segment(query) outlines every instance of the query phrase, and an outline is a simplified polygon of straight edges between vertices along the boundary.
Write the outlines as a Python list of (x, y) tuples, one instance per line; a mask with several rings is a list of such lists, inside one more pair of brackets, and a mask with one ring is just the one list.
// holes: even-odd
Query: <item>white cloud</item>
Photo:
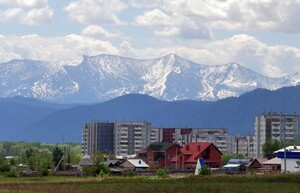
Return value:
[(70, 60), (77, 58), (82, 55), (97, 55), (101, 53), (105, 53), (118, 54), (118, 49), (111, 44), (111, 42), (98, 40), (94, 38), (81, 36), (75, 34), (71, 34), (66, 36), (60, 37), (42, 37), (37, 35), (19, 36), (2, 36), (0, 39), (0, 62), (4, 62), (13, 59), (30, 59), (51, 61)]
[(155, 9), (151, 11), (146, 11), (141, 15), (135, 18), (135, 25), (151, 28), (155, 28), (154, 34), (161, 36), (179, 36), (183, 38), (192, 39), (207, 39), (212, 37), (212, 33), (210, 31), (206, 26), (202, 24), (198, 24), (188, 18), (188, 17), (176, 15), (168, 15), (159, 9)]
[(100, 40), (90, 36), (86, 36), (71, 34), (67, 36), (57, 37), (42, 37), (34, 34), (26, 36), (0, 36), (0, 62), (4, 62), (13, 59), (31, 59), (51, 61), (70, 61), (82, 55), (97, 55), (102, 53), (109, 54), (113, 54), (137, 58), (150, 58), (159, 57), (171, 53), (175, 53), (183, 57), (202, 64), (215, 65), (223, 64), (233, 62), (237, 62), (242, 65), (270, 77), (279, 77), (287, 74), (291, 74), (296, 72), (300, 72), (300, 49), (289, 46), (272, 46), (264, 43), (249, 35), (241, 34), (222, 40), (200, 41), (190, 40), (186, 40), (182, 42), (176, 42), (168, 41), (168, 38), (156, 39), (151, 39), (152, 45), (145, 48), (140, 46), (136, 47), (129, 41), (123, 41), (118, 47), (107, 41)]
[(214, 65), (218, 65), (233, 62), (237, 62), (242, 65), (264, 75), (271, 77), (280, 77), (284, 75), (300, 72), (300, 49), (288, 46), (271, 46), (259, 41), (254, 37), (244, 34), (240, 34), (224, 40), (204, 41), (185, 41), (185, 43), (179, 42), (178, 44), (174, 43), (173, 44), (163, 45), (161, 41), (152, 41), (157, 43), (156, 47), (150, 47), (142, 49), (133, 49), (131, 46), (132, 57), (147, 58), (159, 57), (171, 53), (175, 53), (183, 57), (202, 64)]
[(121, 12), (127, 8), (127, 5), (123, 2), (119, 0), (109, 0), (111, 1), (103, 0), (73, 0), (66, 6), (64, 10), (68, 13), (71, 18), (80, 23), (87, 24), (101, 25), (106, 24), (113, 24), (122, 25), (126, 23), (125, 21), (120, 20), (117, 14)]
[(35, 25), (47, 23), (51, 21), (53, 15), (53, 11), (49, 8), (47, 0), (30, 0), (26, 1), (18, 0), (0, 0), (0, 5), (3, 5), (5, 8), (0, 9), (0, 22), (5, 23), (19, 23), (29, 25)]
[(11, 7), (27, 7), (42, 8), (48, 6), (48, 4), (47, 0), (0, 0), (0, 5), (5, 5)]
[(100, 26), (94, 25), (89, 25), (89, 26), (83, 29), (81, 33), (81, 34), (85, 36), (100, 37), (109, 38), (116, 37), (120, 36), (120, 33), (118, 32), (113, 33), (109, 32), (105, 29)]
[[(299, 22), (300, 18), (299, 12), (300, 8), (300, 0), (242, 0), (244, 1), (236, 0), (200, 0), (176, 0), (172, 1), (166, 0), (156, 1), (152, 2), (131, 0), (133, 6), (154, 9), (145, 11), (142, 15), (137, 16), (135, 21), (138, 25), (151, 28), (152, 27), (157, 27), (161, 20), (163, 24), (166, 22), (173, 21), (172, 28), (169, 24), (169, 29), (176, 27), (176, 28), (187, 31), (195, 31), (200, 34), (203, 34), (198, 37), (210, 37), (209, 35), (205, 36), (206, 33), (210, 33), (211, 30), (243, 30), (247, 31), (260, 30), (266, 30), (288, 32), (300, 32), (300, 26)], [(187, 22), (192, 23), (197, 27), (185, 29), (185, 26)], [(157, 10), (166, 15), (159, 20), (150, 20), (159, 18)], [(161, 33), (164, 34), (167, 29), (162, 29)], [(182, 33), (177, 34), (182, 36)], [(160, 33), (155, 33), (159, 35)]]
[(162, 5), (163, 0), (150, 0), (152, 1), (146, 0), (131, 0), (129, 1), (131, 5), (132, 6), (136, 8), (151, 8), (160, 7), (158, 6)]
[(136, 17), (135, 21), (137, 25), (148, 27), (164, 27), (174, 25), (174, 23), (171, 16), (169, 16), (160, 10), (158, 9), (153, 9), (155, 10), (143, 12), (145, 13), (144, 14), (137, 17)]
[(119, 55), (127, 57), (128, 56), (130, 56), (136, 58), (137, 56), (135, 55), (135, 51), (130, 42), (127, 41), (123, 41), (120, 46), (119, 49)]

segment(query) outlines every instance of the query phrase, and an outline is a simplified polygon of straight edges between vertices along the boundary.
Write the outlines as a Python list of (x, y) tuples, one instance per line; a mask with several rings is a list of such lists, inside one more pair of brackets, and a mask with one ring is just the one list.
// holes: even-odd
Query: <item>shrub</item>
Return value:
[(135, 176), (135, 172), (132, 170), (125, 170), (127, 171), (123, 171), (122, 175), (125, 176), (130, 177)]
[(202, 167), (200, 170), (199, 174), (202, 175), (210, 175), (212, 173), (209, 167)]
[(93, 166), (83, 166), (82, 169), (83, 175), (86, 176), (96, 176), (95, 169)]
[(103, 177), (109, 175), (111, 171), (110, 170), (108, 166), (103, 163), (98, 164), (100, 165), (95, 166), (95, 172), (96, 174), (101, 176), (102, 175)]
[(48, 176), (49, 174), (48, 168), (43, 168), (41, 171), (41, 175), (44, 176)]
[(14, 170), (10, 170), (10, 171), (6, 173), (6, 177), (11, 177), (16, 178), (17, 176), (16, 171)]
[(166, 170), (161, 168), (157, 169), (156, 173), (158, 177), (166, 177), (167, 175)]

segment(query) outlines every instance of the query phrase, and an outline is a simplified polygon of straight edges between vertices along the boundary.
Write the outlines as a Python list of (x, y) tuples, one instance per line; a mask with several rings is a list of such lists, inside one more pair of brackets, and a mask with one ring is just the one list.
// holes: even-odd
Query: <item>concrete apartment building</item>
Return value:
[(104, 153), (112, 153), (118, 156), (125, 156), (134, 154), (139, 151), (146, 148), (150, 143), (150, 134), (151, 124), (148, 122), (93, 122), (85, 124), (82, 133), (82, 155), (91, 155), (97, 150), (98, 150)]
[(82, 154), (85, 155), (92, 155), (96, 150), (100, 151), (104, 153), (109, 153), (114, 151), (114, 148), (113, 144), (114, 140), (114, 123), (108, 122), (92, 122), (90, 123), (85, 123), (83, 128), (82, 135)]
[(140, 151), (146, 148), (150, 143), (150, 136), (151, 124), (148, 122), (116, 122), (115, 125), (114, 132), (115, 130), (114, 139), (114, 149), (113, 153), (118, 156), (123, 156), (132, 155), (139, 151)]
[(191, 133), (182, 135), (184, 144), (185, 143), (198, 142), (210, 142), (214, 144), (221, 152), (227, 152), (227, 139), (228, 141), (227, 129), (223, 128), (198, 128), (196, 129), (192, 129)]
[(228, 136), (227, 147), (227, 153), (230, 154), (239, 154), (243, 155), (247, 157), (254, 157), (253, 142), (253, 136)]
[(256, 116), (255, 121), (254, 147), (254, 157), (258, 158), (263, 156), (262, 155), (262, 147), (264, 143), (270, 140), (278, 140), (282, 142), (295, 141), (299, 141), (299, 115), (289, 115), (274, 113), (268, 113), (270, 114), (265, 114)]
[(182, 146), (188, 143), (195, 142), (209, 142), (214, 143), (214, 144), (219, 150), (223, 152), (227, 152), (227, 129), (223, 128), (153, 128), (152, 130), (156, 137), (156, 142), (162, 142), (162, 141), (166, 142), (177, 143)]

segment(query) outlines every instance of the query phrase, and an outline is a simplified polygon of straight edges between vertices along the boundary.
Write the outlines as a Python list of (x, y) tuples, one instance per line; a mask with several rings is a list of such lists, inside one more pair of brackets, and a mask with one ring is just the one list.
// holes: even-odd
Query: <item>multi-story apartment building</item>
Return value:
[(282, 142), (293, 141), (299, 141), (299, 115), (289, 115), (274, 113), (268, 113), (270, 114), (265, 114), (256, 116), (255, 121), (254, 147), (254, 153), (255, 157), (261, 157), (262, 155), (262, 147), (264, 143), (270, 140), (278, 140)]
[(231, 136), (229, 137), (228, 138), (227, 149), (227, 153), (230, 154), (239, 154), (243, 155), (247, 157), (254, 157), (253, 150), (253, 136)]
[(156, 129), (152, 129), (156, 134), (156, 142), (173, 142), (177, 143), (182, 146), (188, 143), (193, 142), (211, 142), (221, 151), (226, 152), (227, 150), (227, 129), (223, 128), (170, 128), (154, 128)]
[(114, 152), (112, 152), (116, 155), (123, 156), (132, 155), (139, 151), (140, 151), (146, 148), (150, 143), (151, 126), (150, 123), (146, 122), (116, 122), (115, 125), (115, 133), (114, 138), (115, 136), (114, 145)]
[(182, 136), (186, 134), (190, 134), (192, 132), (192, 128), (152, 128), (151, 130), (156, 133), (155, 137), (154, 142), (168, 142), (173, 143), (184, 144)]
[(114, 155), (125, 156), (135, 154), (136, 152), (146, 148), (150, 143), (150, 134), (151, 124), (148, 122), (91, 122), (84, 125), (82, 136), (82, 153), (85, 154), (91, 155), (97, 150), (98, 150), (104, 153), (113, 153)]
[(114, 145), (113, 147), (114, 137), (114, 123), (108, 122), (93, 122), (89, 123), (85, 123), (82, 134), (82, 154), (85, 155), (92, 155), (96, 150), (100, 151), (104, 153), (109, 153), (114, 151)]
[(183, 139), (182, 141), (186, 144), (186, 143), (195, 142), (210, 142), (214, 144), (221, 152), (227, 152), (227, 140), (228, 136), (227, 133), (227, 129), (223, 128), (200, 128), (196, 129), (192, 129), (191, 133), (182, 135)]

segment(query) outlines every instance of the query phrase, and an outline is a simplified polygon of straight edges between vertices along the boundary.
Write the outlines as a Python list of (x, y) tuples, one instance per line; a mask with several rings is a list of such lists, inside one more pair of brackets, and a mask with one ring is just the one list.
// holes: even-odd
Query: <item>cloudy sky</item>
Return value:
[(279, 77), (289, 74), (300, 72), (300, 0), (150, 0), (4, 0), (0, 0), (0, 62), (5, 62), (14, 59), (31, 59), (53, 61), (62, 61), (66, 62), (74, 60), (82, 55), (114, 54), (128, 57), (148, 59), (162, 56), (173, 53), (201, 64), (214, 65), (236, 62), (248, 68), (270, 77)]

